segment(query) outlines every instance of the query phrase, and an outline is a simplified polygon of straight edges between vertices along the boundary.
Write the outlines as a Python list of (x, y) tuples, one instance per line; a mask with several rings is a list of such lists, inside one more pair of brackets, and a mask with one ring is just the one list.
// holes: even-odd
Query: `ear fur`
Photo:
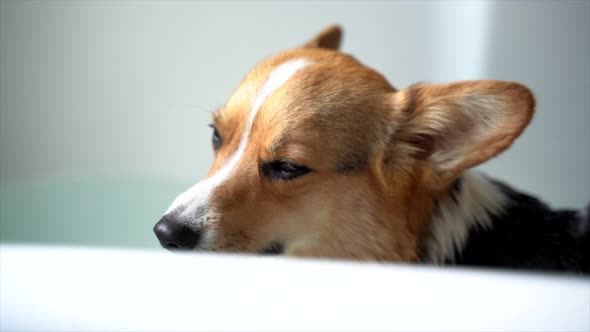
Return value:
[(322, 31), (312, 39), (303, 45), (304, 48), (323, 48), (327, 49), (338, 50), (340, 45), (342, 34), (342, 28), (337, 25), (331, 25)]
[(434, 169), (434, 173), (441, 185), (448, 184), (462, 171), (482, 163), (508, 148), (529, 123), (534, 113), (535, 101), (529, 89), (519, 83), (487, 80), (485, 81), (468, 81), (434, 85), (419, 84), (392, 94), (392, 100), (397, 126), (394, 135), (394, 149), (391, 153), (404, 151), (413, 158), (426, 162)]

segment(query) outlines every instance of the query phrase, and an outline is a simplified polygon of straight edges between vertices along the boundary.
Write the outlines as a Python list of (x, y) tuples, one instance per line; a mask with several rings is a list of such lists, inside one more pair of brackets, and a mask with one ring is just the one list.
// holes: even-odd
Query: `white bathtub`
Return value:
[(366, 264), (266, 257), (213, 255), (209, 254), (182, 255), (159, 251), (141, 251), (66, 247), (0, 245), (0, 331), (132, 330), (153, 331), (225, 330), (353, 330), (358, 331), (381, 330), (434, 331), (448, 330), (565, 331), (590, 331), (590, 279), (581, 278), (414, 266)]

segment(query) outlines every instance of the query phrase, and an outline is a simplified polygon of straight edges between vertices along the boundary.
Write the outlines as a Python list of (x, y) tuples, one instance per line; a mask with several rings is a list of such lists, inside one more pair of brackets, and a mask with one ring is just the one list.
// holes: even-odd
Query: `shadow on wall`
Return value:
[(165, 205), (187, 186), (184, 181), (178, 181), (159, 179), (119, 179), (107, 178), (105, 179), (65, 179), (61, 181), (45, 181), (41, 183), (0, 186), (0, 241), (4, 243), (14, 242), (101, 246), (161, 248), (152, 230), (153, 225), (163, 214)]

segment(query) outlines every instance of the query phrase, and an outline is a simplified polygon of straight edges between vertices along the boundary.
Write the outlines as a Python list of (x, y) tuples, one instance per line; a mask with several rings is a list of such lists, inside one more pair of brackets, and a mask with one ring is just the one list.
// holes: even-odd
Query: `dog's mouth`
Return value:
[(282, 243), (276, 242), (273, 241), (269, 246), (264, 249), (259, 251), (259, 254), (268, 255), (278, 255), (283, 254), (284, 250), (284, 247)]

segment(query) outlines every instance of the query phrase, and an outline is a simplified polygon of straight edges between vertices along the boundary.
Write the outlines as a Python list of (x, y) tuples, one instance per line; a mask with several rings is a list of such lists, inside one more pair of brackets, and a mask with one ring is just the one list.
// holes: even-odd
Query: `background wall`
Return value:
[(78, 243), (108, 245), (157, 246), (150, 229), (177, 194), (204, 175), (211, 163), (209, 113), (224, 102), (248, 70), (262, 58), (282, 49), (298, 46), (327, 25), (336, 22), (345, 28), (343, 49), (383, 73), (398, 89), (419, 81), (441, 82), (454, 80), (487, 78), (518, 81), (527, 85), (537, 94), (538, 110), (532, 125), (509, 151), (480, 168), (524, 190), (541, 196), (556, 207), (583, 207), (590, 199), (590, 3), (586, 1), (534, 2), (331, 2), (75, 2), (1, 2), (0, 14), (0, 240)]

